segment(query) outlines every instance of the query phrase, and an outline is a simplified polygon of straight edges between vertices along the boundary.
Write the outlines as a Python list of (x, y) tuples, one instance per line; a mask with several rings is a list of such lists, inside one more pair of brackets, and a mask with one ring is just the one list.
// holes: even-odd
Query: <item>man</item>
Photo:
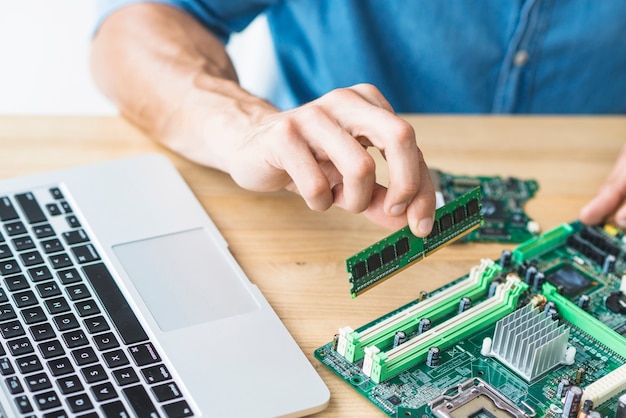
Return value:
[[(376, 223), (395, 229), (408, 223), (417, 236), (426, 236), (432, 228), (435, 202), (432, 183), (411, 127), (393, 112), (598, 113), (626, 113), (626, 53), (623, 24), (626, 19), (626, 3), (616, 0), (600, 2), (520, 0), (516, 1), (322, 0), (162, 0), (154, 4), (135, 0), (100, 0), (102, 21), (93, 43), (93, 69), (98, 86), (119, 105), (122, 113), (162, 143), (191, 160), (229, 173), (240, 186), (254, 191), (271, 191), (284, 188), (299, 193), (313, 210), (325, 210), (334, 204), (352, 212), (360, 212)], [(230, 33), (243, 29), (259, 12), (266, 12), (290, 102), (279, 107), (242, 89), (224, 46)], [(593, 224), (613, 215), (619, 225), (626, 228), (626, 147), (613, 172), (596, 198), (580, 212), (581, 220)], [(380, 149), (387, 159), (390, 180), (388, 190), (375, 183), (374, 162), (364, 148), (371, 146)]]

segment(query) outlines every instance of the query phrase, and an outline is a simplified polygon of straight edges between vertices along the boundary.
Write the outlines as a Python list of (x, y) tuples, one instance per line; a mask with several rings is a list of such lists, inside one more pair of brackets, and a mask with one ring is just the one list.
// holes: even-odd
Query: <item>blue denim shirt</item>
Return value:
[[(372, 83), (378, 87), (398, 112), (477, 113), (591, 113), (626, 114), (626, 0), (269, 0), (157, 0), (186, 10), (226, 42), (230, 34), (242, 30), (259, 13), (266, 13), (289, 101), (281, 107), (289, 107), (312, 100), (333, 89), (363, 82)], [(99, 0), (101, 20), (114, 9), (141, 0)]]

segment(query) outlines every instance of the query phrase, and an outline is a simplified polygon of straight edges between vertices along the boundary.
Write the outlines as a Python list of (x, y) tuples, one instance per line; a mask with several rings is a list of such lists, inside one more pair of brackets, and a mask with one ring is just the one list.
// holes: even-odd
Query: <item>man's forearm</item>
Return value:
[[(246, 134), (247, 128), (261, 117), (276, 110), (266, 102), (249, 94), (239, 87), (235, 71), (221, 41), (190, 16), (172, 7), (158, 4), (138, 4), (118, 10), (106, 20), (94, 39), (92, 51), (92, 65), (94, 77), (99, 87), (119, 108), (123, 115), (170, 148), (199, 163), (228, 171), (220, 151), (224, 151), (224, 144)], [(211, 109), (220, 109), (212, 115), (206, 113)]]

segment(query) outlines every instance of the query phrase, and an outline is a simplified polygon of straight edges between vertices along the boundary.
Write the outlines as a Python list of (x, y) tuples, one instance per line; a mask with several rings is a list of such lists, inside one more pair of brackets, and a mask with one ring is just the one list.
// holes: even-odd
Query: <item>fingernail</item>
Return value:
[(623, 219), (616, 219), (616, 222), (619, 227), (624, 230), (626, 230), (626, 218), (621, 218)]
[(427, 235), (431, 232), (433, 225), (433, 219), (431, 218), (425, 218), (421, 220), (420, 220), (418, 224), (418, 229), (423, 235)]
[(395, 205), (391, 207), (389, 213), (393, 216), (399, 216), (403, 214), (406, 210), (407, 204), (405, 203), (401, 203)]

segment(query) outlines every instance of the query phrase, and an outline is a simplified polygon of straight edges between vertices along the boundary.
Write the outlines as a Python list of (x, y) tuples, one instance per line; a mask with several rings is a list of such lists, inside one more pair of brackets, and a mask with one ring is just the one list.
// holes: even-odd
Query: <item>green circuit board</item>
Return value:
[(587, 227), (576, 221), (556, 228), (521, 244), (513, 252), (504, 250), (499, 260), (483, 260), (466, 275), (444, 286), (360, 327), (342, 326), (332, 340), (315, 351), (316, 358), (359, 394), (365, 397), (385, 414), (394, 417), (547, 417), (576, 416), (586, 399), (594, 403), (587, 406), (604, 417), (614, 417), (624, 403), (617, 400), (626, 390), (626, 236), (613, 226)]
[(482, 198), (482, 211), (484, 218), (484, 223), (482, 227), (464, 236), (460, 241), (480, 241), (510, 243), (520, 243), (538, 235), (540, 231), (539, 225), (526, 214), (524, 207), (527, 201), (533, 197), (540, 187), (536, 180), (529, 179), (525, 180), (514, 177), (456, 175), (432, 169), (430, 173), (440, 203), (447, 204), (476, 187), (480, 187)]

